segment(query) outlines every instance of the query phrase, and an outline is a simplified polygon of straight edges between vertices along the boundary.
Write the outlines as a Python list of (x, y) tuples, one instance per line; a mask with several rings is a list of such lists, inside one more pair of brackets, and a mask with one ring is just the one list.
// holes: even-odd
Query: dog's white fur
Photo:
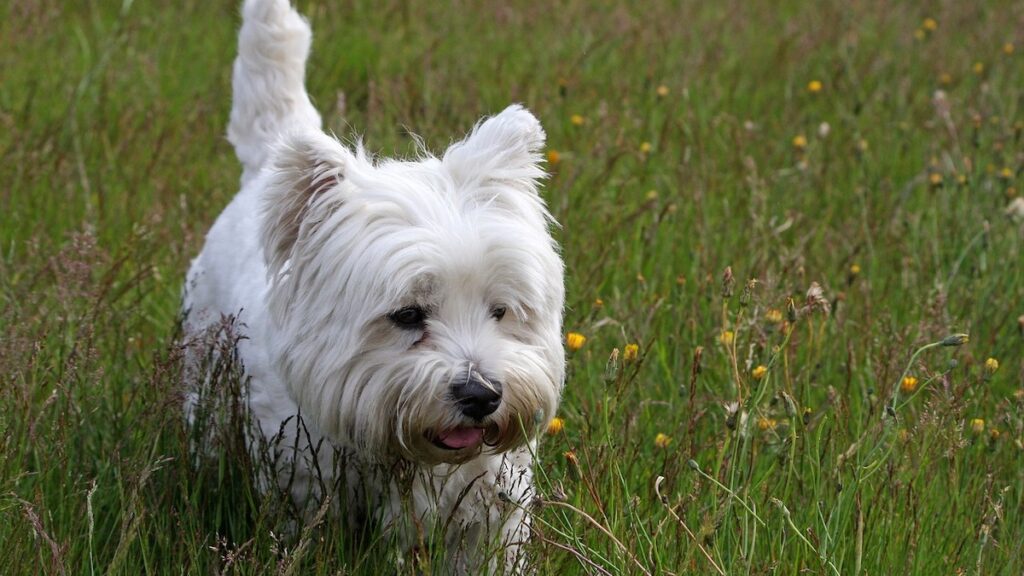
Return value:
[[(482, 550), (493, 537), (505, 548), (504, 567), (521, 568), (520, 545), (529, 532), (524, 507), (531, 494), (531, 456), (537, 431), (555, 414), (565, 376), (561, 324), (564, 295), (562, 263), (548, 229), (552, 221), (537, 190), (545, 134), (536, 118), (517, 104), (483, 121), (439, 158), (427, 156), (415, 161), (377, 160), (326, 135), (304, 87), (305, 63), (312, 38), (308, 24), (285, 0), (246, 0), (233, 77), (234, 98), (228, 135), (244, 167), (241, 190), (217, 220), (187, 277), (184, 300), (185, 333), (198, 335), (225, 316), (235, 316), (243, 334), (236, 347), (248, 380), (248, 406), (261, 434), (251, 434), (251, 446), (269, 441), (278, 460), (276, 478), (301, 503), (322, 498), (343, 473), (351, 510), (369, 502), (367, 514), (415, 545), (415, 528), (437, 522), (449, 527), (445, 539), (451, 572), (481, 571)], [(501, 382), (503, 393), (497, 411), (477, 421), (465, 415), (451, 395), (453, 382), (471, 372)], [(486, 442), (452, 450), (436, 440), (444, 431), (479, 430)], [(421, 329), (399, 327), (389, 314), (416, 305), (429, 313)], [(200, 385), (187, 398), (186, 409), (191, 418), (204, 397)], [(345, 453), (343, 471), (333, 458)]]

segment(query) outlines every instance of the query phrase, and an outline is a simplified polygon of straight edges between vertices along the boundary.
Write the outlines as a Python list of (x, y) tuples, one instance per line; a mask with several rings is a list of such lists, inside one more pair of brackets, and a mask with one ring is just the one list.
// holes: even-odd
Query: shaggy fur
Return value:
[[(564, 295), (562, 263), (548, 229), (553, 223), (537, 190), (545, 134), (536, 118), (517, 104), (486, 120), (439, 158), (428, 156), (415, 161), (377, 160), (326, 135), (304, 87), (304, 70), (311, 36), (308, 24), (283, 0), (246, 0), (233, 77), (234, 98), (228, 135), (244, 168), (241, 191), (219, 217), (188, 274), (184, 301), (185, 331), (199, 335), (226, 316), (234, 316), (243, 334), (236, 347), (248, 380), (248, 405), (258, 429), (250, 435), (250, 446), (272, 445), (277, 468), (265, 481), (289, 488), (297, 503), (317, 501), (343, 483), (351, 519), (368, 517), (397, 532), (410, 550), (416, 542), (415, 526), (443, 525), (450, 572), (482, 571), (482, 550), (496, 540), (505, 549), (504, 566), (512, 571), (523, 567), (520, 546), (529, 533), (524, 508), (531, 494), (531, 455), (537, 430), (555, 415), (564, 379), (561, 321)], [(464, 395), (469, 386), (479, 395), (500, 394), (500, 403), (485, 408)], [(202, 385), (196, 385), (185, 404), (191, 419), (203, 400)]]

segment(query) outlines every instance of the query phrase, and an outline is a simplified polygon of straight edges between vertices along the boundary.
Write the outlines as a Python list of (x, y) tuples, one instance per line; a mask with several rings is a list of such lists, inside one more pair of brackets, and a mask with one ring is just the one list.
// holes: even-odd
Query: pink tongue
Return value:
[(474, 446), (480, 444), (483, 438), (484, 430), (480, 428), (460, 427), (451, 430), (443, 431), (439, 434), (438, 439), (441, 443), (450, 448), (459, 449)]

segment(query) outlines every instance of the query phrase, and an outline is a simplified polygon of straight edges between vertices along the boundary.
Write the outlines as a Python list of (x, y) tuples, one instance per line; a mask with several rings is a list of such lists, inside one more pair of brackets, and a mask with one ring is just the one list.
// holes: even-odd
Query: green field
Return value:
[[(415, 132), (439, 152), (481, 117), (522, 101), (547, 129), (549, 179), (543, 192), (556, 219), (567, 270), (566, 332), (576, 333), (560, 415), (563, 427), (542, 438), (532, 563), (540, 574), (1023, 574), (1024, 566), (1024, 265), (1024, 182), (1024, 2), (772, 2), (524, 3), (301, 2), (315, 29), (308, 87), (329, 129), (382, 155), (413, 155)], [(346, 537), (330, 518), (296, 532), (288, 506), (254, 491), (244, 451), (226, 441), (219, 460), (193, 466), (181, 415), (174, 339), (181, 281), (209, 226), (237, 189), (240, 169), (225, 138), (238, 11), (234, 1), (141, 2), (28, 0), (0, 7), (0, 572), (16, 574), (438, 574), (432, 553), (400, 566), (386, 536)], [(961, 345), (922, 348), (956, 333), (970, 335)]]

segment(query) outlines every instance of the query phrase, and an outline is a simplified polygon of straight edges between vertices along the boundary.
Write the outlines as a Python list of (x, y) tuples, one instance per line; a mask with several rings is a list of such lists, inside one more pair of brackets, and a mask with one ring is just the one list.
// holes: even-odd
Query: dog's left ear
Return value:
[(347, 165), (351, 165), (354, 154), (335, 139), (320, 132), (307, 131), (284, 136), (271, 152), (271, 178), (266, 187), (264, 201), (265, 212), (261, 232), (265, 261), (271, 274), (275, 276), (282, 272), (286, 262), (292, 258), (296, 246), (311, 235), (317, 228), (342, 203), (339, 189)]
[(500, 113), (479, 123), (465, 139), (452, 145), (444, 154), (443, 163), (457, 183), (464, 184), (477, 182), (500, 181), (532, 192), (536, 192), (536, 181), (546, 176), (541, 166), (542, 158), (540, 153), (545, 143), (546, 135), (538, 119), (520, 104), (510, 106)]

